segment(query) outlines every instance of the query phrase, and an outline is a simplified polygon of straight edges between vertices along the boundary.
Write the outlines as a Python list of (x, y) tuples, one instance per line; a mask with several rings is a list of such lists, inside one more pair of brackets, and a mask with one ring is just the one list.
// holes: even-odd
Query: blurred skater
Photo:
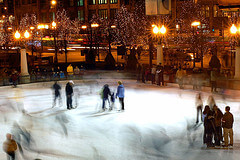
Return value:
[(212, 95), (211, 94), (208, 98), (207, 103), (210, 108), (210, 110), (213, 110), (213, 106), (216, 105), (215, 101)]
[(73, 89), (73, 83), (74, 85), (73, 81), (70, 80), (66, 85), (65, 89), (67, 98), (67, 109), (70, 109), (68, 110), (73, 109), (72, 104)]
[(118, 81), (118, 88), (117, 89), (116, 98), (119, 97), (119, 100), (121, 104), (121, 109), (124, 110), (124, 94), (125, 90), (123, 85), (121, 81)]
[(62, 104), (61, 93), (61, 87), (58, 83), (57, 80), (52, 87), (54, 90), (54, 99), (53, 106), (51, 107), (55, 107), (56, 103), (57, 98), (59, 101), (59, 106), (63, 105)]
[(176, 76), (178, 84), (180, 89), (181, 89), (185, 88), (183, 86), (183, 81), (184, 73), (182, 69), (181, 68), (180, 66), (176, 73)]
[(15, 160), (15, 152), (17, 149), (17, 145), (16, 141), (12, 139), (12, 135), (8, 133), (6, 136), (7, 139), (6, 140), (3, 144), (3, 149), (5, 153), (6, 151), (7, 155), (7, 159), (10, 160)]
[(199, 115), (200, 113), (201, 120), (203, 123), (202, 114), (202, 110), (203, 104), (201, 96), (201, 93), (198, 93), (196, 97), (195, 105), (196, 105), (197, 110), (197, 114), (196, 123), (200, 122), (199, 121)]
[(115, 98), (114, 91), (111, 95), (110, 100), (111, 98), (111, 102), (109, 110), (112, 110), (114, 108), (115, 102)]

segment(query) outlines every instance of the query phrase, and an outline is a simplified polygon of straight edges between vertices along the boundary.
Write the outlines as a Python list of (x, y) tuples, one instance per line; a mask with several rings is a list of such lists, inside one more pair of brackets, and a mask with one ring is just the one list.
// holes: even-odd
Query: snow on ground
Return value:
[[(240, 155), (240, 130), (238, 126), (240, 122), (240, 108), (238, 99), (230, 99), (222, 100), (221, 96), (214, 95), (216, 101), (220, 109), (224, 111), (225, 106), (229, 105), (235, 118), (234, 129), (234, 138), (235, 146), (233, 150), (213, 149), (205, 149), (202, 144), (203, 126), (195, 127), (196, 109), (194, 105), (196, 92), (189, 90), (180, 90), (177, 88), (152, 86), (125, 80), (126, 93), (125, 104), (126, 111), (122, 112), (117, 111), (120, 106), (117, 99), (114, 111), (99, 112), (102, 103), (99, 94), (99, 90), (105, 83), (109, 83), (112, 91), (116, 92), (116, 82), (100, 80), (102, 81), (82, 82), (75, 82), (75, 95), (73, 104), (76, 104), (76, 96), (79, 96), (78, 101), (78, 108), (71, 110), (66, 110), (65, 96), (64, 91), (64, 82), (62, 82), (62, 90), (63, 106), (52, 108), (53, 95), (49, 85), (43, 84), (22, 85), (17, 88), (0, 88), (0, 149), (5, 138), (6, 133), (10, 132), (19, 139), (21, 139), (24, 155), (17, 153), (18, 159), (31, 160), (37, 158), (44, 160), (53, 160), (57, 159), (66, 160), (162, 160), (186, 160), (221, 159), (236, 160)], [(18, 137), (21, 130), (31, 134), (29, 142), (23, 135)], [(210, 94), (204, 91), (203, 98), (205, 103)], [(1, 149), (0, 154), (0, 159), (5, 159), (5, 154)], [(25, 110), (26, 114), (21, 111)]]

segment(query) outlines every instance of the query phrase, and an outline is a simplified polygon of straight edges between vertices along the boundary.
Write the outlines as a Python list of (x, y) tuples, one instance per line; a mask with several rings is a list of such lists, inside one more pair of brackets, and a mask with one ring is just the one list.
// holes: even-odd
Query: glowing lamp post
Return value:
[(55, 21), (53, 21), (51, 25), (52, 25), (52, 29), (54, 30), (54, 35), (53, 33), (54, 39), (55, 52), (55, 56), (54, 63), (57, 64), (58, 63), (58, 59), (57, 55), (58, 51), (56, 39), (56, 31), (57, 25)]
[(154, 30), (152, 30), (155, 35), (159, 36), (159, 40), (157, 46), (157, 66), (159, 63), (163, 64), (163, 46), (162, 42), (163, 38), (167, 31), (166, 27), (163, 25), (161, 27), (155, 26), (157, 25), (152, 25), (153, 29)]
[(236, 47), (235, 62), (235, 74), (234, 78), (236, 79), (240, 79), (240, 38), (239, 40), (240, 32), (240, 27), (236, 28), (238, 27), (234, 24), (232, 24), (232, 26), (230, 28), (230, 33), (237, 41), (237, 43), (233, 45), (237, 45), (234, 47)]
[[(21, 83), (29, 83), (30, 81), (30, 77), (28, 72), (28, 68), (27, 61), (26, 50), (24, 46), (20, 51), (21, 53)], [(14, 38), (18, 41), (19, 40), (21, 40), (21, 35), (17, 30), (14, 34)], [(26, 30), (24, 33), (24, 38), (27, 39), (31, 36), (29, 32)]]
[[(196, 34), (195, 33), (197, 29), (197, 27), (201, 25), (202, 24), (198, 21), (195, 21), (191, 23), (191, 25), (193, 28), (193, 36), (195, 37)], [(196, 54), (194, 50), (193, 57), (193, 68), (195, 68), (195, 66)], [(202, 61), (202, 64), (201, 64), (203, 68), (203, 61), (202, 59), (201, 63)], [(203, 58), (203, 57), (202, 56), (202, 58)]]

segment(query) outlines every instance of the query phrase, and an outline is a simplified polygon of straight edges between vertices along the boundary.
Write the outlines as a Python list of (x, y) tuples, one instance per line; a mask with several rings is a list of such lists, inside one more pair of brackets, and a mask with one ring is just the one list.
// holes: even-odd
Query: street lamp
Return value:
[[(191, 23), (191, 25), (194, 29), (193, 30), (193, 35), (196, 39), (195, 34), (195, 29), (198, 29), (196, 28), (202, 24), (198, 21), (195, 21)], [(195, 66), (196, 54), (194, 50), (193, 57), (193, 68), (195, 68)], [(203, 55), (201, 55), (202, 60), (201, 61), (201, 65), (203, 68)], [(202, 50), (201, 51), (202, 53)]]
[(238, 27), (234, 24), (232, 24), (232, 26), (230, 28), (230, 34), (232, 34), (235, 40), (233, 41), (237, 43), (233, 43), (233, 45), (234, 45), (236, 49), (235, 58), (235, 74), (234, 78), (239, 79), (240, 79), (240, 41), (239, 37), (240, 33), (240, 27), (236, 28)]
[(53, 31), (54, 29), (54, 35), (53, 33), (54, 38), (54, 42), (55, 52), (55, 56), (54, 63), (57, 64), (58, 63), (58, 59), (57, 54), (58, 52), (56, 38), (56, 32), (57, 24), (54, 20), (51, 24), (52, 26)]
[(154, 34), (160, 37), (158, 41), (157, 48), (157, 64), (162, 63), (163, 65), (163, 43), (162, 45), (163, 38), (167, 31), (166, 27), (163, 25), (160, 27), (159, 27), (156, 25), (152, 25), (153, 29), (152, 30)]
[(24, 36), (27, 40), (30, 36), (30, 33), (26, 30), (24, 34)]
[(14, 35), (14, 36), (16, 39), (20, 39), (21, 36), (19, 32), (17, 30)]
[(52, 0), (51, 3), (53, 6), (57, 4), (56, 0)]

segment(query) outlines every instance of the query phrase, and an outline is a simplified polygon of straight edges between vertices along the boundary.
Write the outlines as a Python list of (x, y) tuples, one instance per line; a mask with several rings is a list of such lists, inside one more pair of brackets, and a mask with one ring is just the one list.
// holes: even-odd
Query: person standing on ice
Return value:
[(214, 147), (219, 148), (220, 148), (220, 142), (222, 139), (222, 131), (221, 122), (223, 115), (222, 111), (215, 105), (213, 107), (213, 113), (215, 125), (216, 132), (215, 130), (214, 137), (215, 144), (216, 146)]
[(118, 88), (117, 89), (116, 98), (119, 97), (119, 100), (121, 104), (121, 109), (124, 110), (124, 94), (125, 90), (123, 85), (121, 81), (118, 81)]
[(67, 109), (70, 109), (68, 110), (73, 109), (72, 104), (73, 89), (73, 84), (74, 84), (72, 80), (70, 80), (66, 85), (65, 89), (67, 98)]
[(8, 133), (6, 136), (7, 140), (3, 143), (3, 149), (7, 154), (8, 160), (15, 160), (15, 152), (17, 149), (17, 145), (16, 141), (12, 139), (12, 135)]
[(198, 93), (196, 97), (196, 99), (195, 103), (197, 110), (197, 114), (196, 123), (200, 122), (199, 121), (199, 111), (200, 113), (201, 121), (203, 121), (202, 116), (202, 110), (203, 104), (201, 96), (201, 93)]
[[(228, 106), (226, 106), (225, 109), (226, 112), (225, 113), (223, 116), (222, 120), (222, 124), (224, 135), (224, 143), (225, 143), (224, 147), (227, 147), (232, 148), (233, 146), (233, 126), (234, 118), (232, 114), (231, 112), (230, 114), (230, 107)], [(228, 144), (229, 140), (230, 137), (230, 144)]]
[(102, 93), (101, 92), (102, 96), (101, 94), (103, 100), (102, 107), (103, 112), (106, 108), (105, 106), (105, 102), (107, 99), (110, 105), (110, 103), (108, 97), (109, 96), (111, 96), (111, 91), (110, 93), (109, 85), (107, 84), (105, 84), (103, 88)]
[(59, 85), (57, 81), (56, 81), (52, 87), (54, 90), (54, 99), (53, 106), (51, 107), (55, 107), (56, 103), (56, 100), (59, 99), (59, 104), (60, 106), (62, 102), (61, 97), (61, 93), (60, 95), (61, 90), (61, 86)]

